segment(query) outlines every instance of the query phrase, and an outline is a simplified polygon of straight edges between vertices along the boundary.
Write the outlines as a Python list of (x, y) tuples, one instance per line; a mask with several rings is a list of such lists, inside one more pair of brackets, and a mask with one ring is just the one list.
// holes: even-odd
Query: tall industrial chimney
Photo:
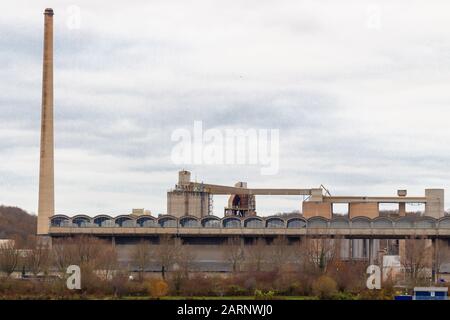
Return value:
[(49, 219), (54, 213), (54, 148), (53, 125), (53, 16), (54, 14), (52, 8), (46, 8), (44, 14), (44, 39), (43, 62), (42, 104), (41, 123), (40, 160), (39, 191), (38, 216), (37, 235), (46, 235), (49, 231)]

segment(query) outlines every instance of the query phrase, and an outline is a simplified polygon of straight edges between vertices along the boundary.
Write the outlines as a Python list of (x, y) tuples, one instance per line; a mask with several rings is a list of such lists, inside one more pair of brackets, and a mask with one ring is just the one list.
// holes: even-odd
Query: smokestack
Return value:
[(46, 235), (49, 231), (49, 219), (54, 213), (54, 148), (53, 125), (53, 16), (54, 14), (52, 8), (46, 8), (44, 14), (44, 39), (43, 62), (42, 102), (41, 125), (40, 158), (39, 193), (37, 235)]

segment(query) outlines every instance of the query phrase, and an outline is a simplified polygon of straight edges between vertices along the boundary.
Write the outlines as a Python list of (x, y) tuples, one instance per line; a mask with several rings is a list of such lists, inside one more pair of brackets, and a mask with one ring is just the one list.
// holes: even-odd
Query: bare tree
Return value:
[(108, 243), (104, 242), (102, 248), (102, 249), (96, 259), (95, 265), (95, 269), (98, 275), (100, 275), (103, 279), (108, 280), (113, 278), (114, 274), (119, 268), (118, 259), (118, 255), (115, 247)]
[(172, 283), (177, 294), (179, 294), (181, 290), (183, 283), (189, 280), (189, 274), (194, 268), (193, 264), (196, 258), (195, 254), (191, 248), (186, 245), (180, 251), (176, 259), (176, 262), (171, 275)]
[(82, 273), (82, 282), (87, 284), (92, 280), (99, 275), (101, 275), (108, 278), (117, 265), (117, 254), (115, 249), (110, 242), (95, 237), (87, 236), (78, 236), (78, 237), (55, 240), (52, 249), (53, 260), (55, 264), (61, 272), (65, 272), (65, 269), (70, 265), (74, 264), (80, 266)]
[(8, 278), (16, 269), (18, 263), (19, 255), (19, 251), (16, 247), (14, 241), (10, 241), (0, 244), (0, 271), (5, 272)]
[(435, 255), (437, 273), (439, 274), (444, 264), (450, 264), (450, 247), (448, 242), (443, 240), (437, 239), (436, 240), (436, 249), (437, 251)]
[(48, 243), (41, 241), (35, 236), (30, 237), (28, 242), (30, 248), (27, 252), (25, 259), (25, 264), (32, 274), (36, 276), (42, 272), (46, 273), (48, 271), (50, 254), (50, 249)]
[(272, 270), (278, 272), (282, 271), (284, 267), (288, 264), (290, 259), (292, 256), (292, 248), (293, 247), (289, 246), (288, 239), (281, 236), (274, 239), (272, 243), (268, 248), (268, 255), (267, 259)]
[(132, 261), (137, 268), (138, 268), (139, 276), (139, 280), (142, 281), (144, 277), (144, 273), (145, 271), (149, 266), (150, 265), (152, 256), (151, 255), (151, 247), (148, 241), (142, 240), (133, 248), (132, 255)]
[(155, 245), (153, 250), (154, 256), (158, 264), (160, 265), (161, 269), (162, 278), (165, 279), (165, 274), (173, 265), (177, 260), (181, 251), (181, 245), (179, 239), (173, 238), (167, 235), (163, 235), (160, 237), (160, 241), (158, 245)]
[(194, 266), (193, 264), (196, 258), (196, 256), (192, 249), (188, 246), (184, 246), (180, 251), (177, 257), (176, 262), (184, 278), (188, 278), (189, 272), (193, 270)]
[(300, 247), (301, 245), (300, 251), (303, 256), (303, 262), (306, 264), (305, 267), (310, 268), (314, 271), (314, 270), (322, 273), (325, 273), (329, 264), (339, 256), (340, 248), (339, 250), (340, 242), (335, 239), (325, 238), (309, 238), (307, 237), (301, 242)]
[(237, 237), (232, 237), (227, 239), (227, 245), (223, 247), (223, 253), (224, 257), (227, 261), (231, 263), (232, 267), (232, 271), (235, 272), (240, 271), (241, 265), (245, 260), (244, 249), (243, 242), (242, 244), (241, 238)]
[(245, 251), (245, 255), (247, 262), (248, 268), (250, 271), (254, 271), (258, 272), (263, 270), (263, 267), (268, 255), (268, 246), (265, 240), (259, 237), (253, 244), (247, 247)]
[(70, 253), (67, 248), (68, 244), (67, 240), (63, 239), (55, 239), (54, 238), (53, 243), (51, 250), (51, 258), (54, 265), (55, 265), (59, 272), (64, 272), (71, 263), (71, 260)]
[(412, 285), (416, 285), (424, 282), (427, 276), (427, 270), (431, 269), (432, 259), (432, 249), (430, 245), (428, 240), (423, 238), (417, 239), (413, 238), (405, 239), (405, 245), (404, 254), (400, 258), (401, 264), (404, 269), (407, 281)]

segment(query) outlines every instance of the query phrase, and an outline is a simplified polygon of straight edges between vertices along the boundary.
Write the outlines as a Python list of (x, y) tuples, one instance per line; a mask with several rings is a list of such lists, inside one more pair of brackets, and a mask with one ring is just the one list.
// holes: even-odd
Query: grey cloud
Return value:
[[(383, 25), (381, 30), (368, 30), (365, 25), (365, 9), (368, 2), (358, 3), (347, 2), (354, 10), (327, 3), (286, 1), (283, 6), (275, 6), (269, 2), (236, 3), (225, 6), (202, 1), (193, 6), (182, 3), (136, 1), (124, 8), (77, 0), (83, 14), (82, 29), (70, 30), (65, 27), (65, 7), (70, 2), (58, 3), (55, 28), (55, 119), (58, 175), (57, 202), (59, 208), (94, 212), (98, 210), (123, 211), (137, 203), (163, 213), (165, 205), (165, 191), (175, 183), (177, 166), (169, 161), (172, 144), (169, 137), (175, 128), (192, 129), (194, 120), (202, 120), (205, 128), (280, 128), (280, 171), (278, 175), (263, 178), (256, 166), (189, 166), (200, 181), (229, 184), (242, 179), (254, 186), (293, 186), (310, 187), (325, 183), (335, 193), (377, 192), (390, 193), (400, 184), (419, 191), (428, 186), (449, 188), (446, 165), (450, 160), (450, 153), (438, 142), (448, 140), (448, 133), (441, 125), (448, 114), (449, 96), (445, 87), (450, 65), (449, 43), (445, 36), (449, 26), (447, 18), (442, 16), (447, 5), (428, 6), (424, 16), (420, 5), (411, 7), (406, 16), (397, 6), (382, 7)], [(8, 123), (1, 129), (0, 151), (9, 157), (0, 165), (0, 203), (20, 205), (34, 212), (37, 175), (29, 168), (36, 168), (39, 142), (40, 93), (42, 46), (42, 15), (25, 9), (17, 24), (8, 15), (0, 25), (0, 93), (0, 124)], [(290, 199), (264, 200), (264, 212), (276, 211)], [(8, 4), (8, 12), (17, 12), (21, 2)], [(20, 196), (10, 190), (27, 190)], [(436, 24), (424, 23), (433, 17)], [(419, 17), (422, 25), (413, 23)], [(416, 110), (427, 107), (427, 112)]]

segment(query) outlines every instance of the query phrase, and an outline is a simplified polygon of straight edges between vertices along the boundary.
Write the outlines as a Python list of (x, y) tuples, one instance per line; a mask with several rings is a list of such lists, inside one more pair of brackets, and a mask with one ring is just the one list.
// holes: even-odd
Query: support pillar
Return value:
[(371, 238), (369, 240), (369, 263), (370, 265), (374, 264), (374, 240), (375, 239)]
[(349, 241), (349, 260), (353, 260), (353, 239), (350, 238)]
[(400, 203), (399, 204), (399, 215), (400, 217), (405, 216), (406, 216), (406, 203), (402, 202)]
[(439, 251), (439, 240), (435, 238), (431, 239), (432, 246), (431, 250), (432, 254), (432, 280), (435, 285), (438, 281), (439, 275), (439, 255), (438, 257)]

